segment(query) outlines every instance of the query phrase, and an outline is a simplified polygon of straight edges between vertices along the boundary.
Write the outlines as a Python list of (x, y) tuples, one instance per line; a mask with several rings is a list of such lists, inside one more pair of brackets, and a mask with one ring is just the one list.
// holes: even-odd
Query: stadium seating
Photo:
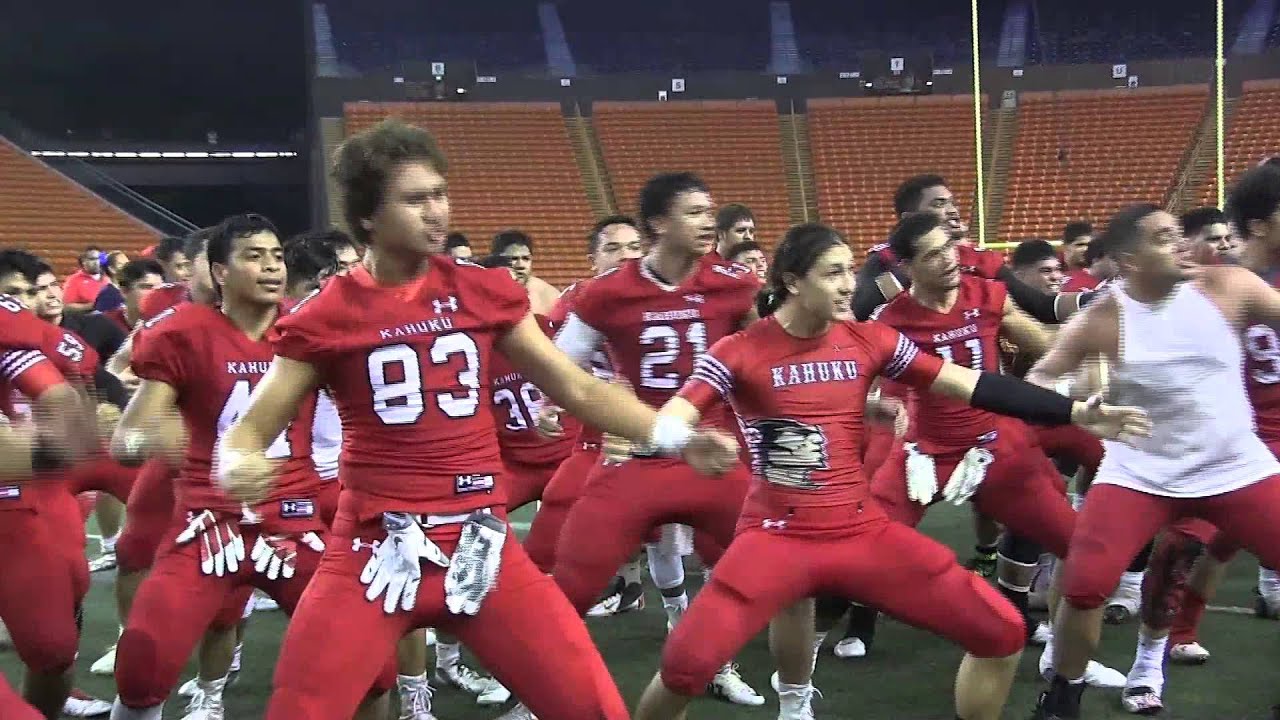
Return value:
[(32, 157), (0, 136), (0, 247), (26, 248), (46, 258), (61, 276), (75, 269), (77, 258), (86, 246), (95, 245), (105, 250), (122, 250), (132, 255), (160, 239), (160, 233)]
[(433, 131), (448, 157), (453, 229), (467, 233), (478, 255), (485, 252), (492, 234), (513, 227), (529, 233), (535, 241), (535, 273), (560, 288), (588, 273), (584, 236), (593, 221), (560, 107), (553, 103), (482, 103), (466, 104), (428, 103), (350, 103), (345, 106), (346, 130), (348, 136), (392, 115)]
[(1023, 93), (1019, 98), (1020, 118), (1013, 151), (1000, 238), (1005, 241), (1058, 236), (1065, 222), (1080, 218), (1104, 220), (1121, 206), (1136, 202), (1162, 203), (1176, 179), (1180, 163), (1188, 149), (1207, 105), (1207, 86), (1173, 86), (1149, 89)]
[[(1246, 81), (1243, 95), (1237, 100), (1226, 134), (1225, 153), (1225, 171), (1228, 187), (1237, 176), (1267, 156), (1280, 154), (1280, 115), (1276, 115), (1276, 108), (1280, 108), (1280, 80)], [(1206, 182), (1200, 195), (1201, 205), (1217, 205), (1218, 194), (1216, 172), (1212, 172)]]
[[(1209, 56), (1213, 53), (1215, 20), (1212, 2), (1180, 4), (1176, 12), (1170, 12), (1165, 0), (1130, 0), (1121, 4), (1110, 0), (1072, 0), (1072, 2), (1036, 2), (1036, 32), (1031, 34), (1036, 41), (1031, 60), (1035, 63), (1055, 64), (1116, 63), (1143, 60)], [(1228, 2), (1225, 6), (1224, 18), (1226, 38), (1234, 38), (1249, 2)]]
[(770, 244), (779, 238), (789, 224), (789, 203), (782, 159), (779, 120), (774, 103), (764, 101), (693, 101), (674, 103), (640, 102), (595, 102), (593, 116), (619, 209), (627, 213), (636, 212), (639, 192), (644, 182), (657, 173), (684, 170), (696, 172), (708, 183), (716, 203), (742, 202), (750, 207), (756, 216), (760, 240)]
[(954, 193), (963, 218), (969, 223), (976, 183), (973, 102), (970, 96), (938, 96), (811, 100), (807, 105), (814, 176), (817, 184), (819, 212), (824, 221), (845, 233), (852, 243), (863, 249), (883, 241), (896, 221), (893, 210), (893, 196), (897, 186), (909, 176), (924, 173), (942, 174)]
[[(950, 0), (919, 0), (911, 3), (791, 3), (797, 43), (804, 59), (812, 67), (848, 70), (861, 68), (861, 53), (880, 50), (897, 56), (909, 53), (928, 53), (940, 65), (969, 61), (972, 52), (969, 3)], [(1003, 2), (988, 0), (983, 3), (980, 27), (981, 53), (993, 56), (999, 41), (1000, 26), (1004, 13)]]

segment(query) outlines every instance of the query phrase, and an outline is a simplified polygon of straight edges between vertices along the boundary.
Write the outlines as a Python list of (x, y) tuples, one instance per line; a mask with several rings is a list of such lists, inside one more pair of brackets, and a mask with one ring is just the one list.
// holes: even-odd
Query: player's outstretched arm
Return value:
[(1044, 326), (1028, 315), (1010, 298), (1006, 296), (1004, 304), (1001, 326), (1001, 332), (1009, 337), (1018, 347), (1020, 351), (1036, 357), (1042, 356), (1049, 348), (1052, 342), (1052, 335)]
[(111, 438), (109, 449), (113, 458), (127, 466), (138, 466), (149, 457), (164, 456), (175, 462), (180, 459), (186, 444), (185, 426), (176, 408), (177, 392), (173, 386), (159, 380), (143, 380), (126, 407)]
[(13, 426), (4, 415), (0, 413), (0, 481), (10, 482), (28, 479), (32, 476), (32, 454), (35, 437), (30, 427)]
[(298, 409), (318, 385), (318, 375), (313, 365), (277, 355), (250, 396), (248, 408), (222, 436), (215, 451), (214, 478), (233, 497), (246, 503), (255, 503), (265, 498), (276, 475), (276, 463), (266, 458), (266, 450), (295, 417)]
[(133, 334), (130, 334), (122, 343), (118, 349), (109, 359), (105, 365), (107, 371), (118, 378), (127, 392), (135, 392), (140, 384), (140, 380), (134, 373), (131, 367), (133, 346)]

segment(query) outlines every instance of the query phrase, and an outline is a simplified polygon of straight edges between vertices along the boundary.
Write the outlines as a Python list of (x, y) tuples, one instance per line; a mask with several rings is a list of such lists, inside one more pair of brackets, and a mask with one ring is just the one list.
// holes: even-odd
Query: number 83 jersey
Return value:
[[(1001, 372), (999, 336), (1007, 292), (1003, 283), (961, 273), (956, 301), (949, 312), (940, 312), (923, 306), (907, 291), (875, 310), (871, 317), (897, 330), (923, 350), (944, 360), (983, 372)], [(998, 428), (1009, 420), (960, 402), (928, 393), (918, 393), (919, 405), (913, 418), (922, 448), (929, 453), (968, 448), (994, 440)]]
[(638, 397), (653, 407), (660, 407), (677, 392), (692, 373), (695, 361), (715, 342), (738, 331), (752, 310), (760, 283), (746, 266), (719, 262), (709, 256), (702, 258), (692, 274), (679, 286), (672, 286), (653, 274), (642, 259), (629, 261), (593, 279), (576, 299), (574, 307), (556, 342), (582, 365), (602, 343), (606, 345), (615, 369), (629, 381)]
[(495, 480), (503, 470), (493, 417), (491, 377), (495, 343), (530, 313), (527, 295), (505, 269), (488, 269), (444, 256), (432, 256), (424, 274), (399, 286), (380, 286), (363, 267), (329, 280), (323, 289), (304, 300), (276, 324), (276, 354), (314, 366), (320, 384), (328, 387), (341, 419), (344, 439), (338, 475), (344, 489), (358, 504), (358, 515), (393, 510), (450, 514), (505, 503), (501, 484)]

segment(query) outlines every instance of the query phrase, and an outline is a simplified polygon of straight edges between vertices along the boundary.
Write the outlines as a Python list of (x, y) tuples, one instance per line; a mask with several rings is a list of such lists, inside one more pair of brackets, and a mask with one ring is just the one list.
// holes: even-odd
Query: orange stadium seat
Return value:
[[(1280, 154), (1280, 116), (1276, 112), (1276, 108), (1280, 108), (1280, 80), (1246, 81), (1243, 93), (1236, 105), (1226, 132), (1225, 153), (1225, 173), (1228, 188), (1238, 175), (1255, 165), (1266, 157)], [(1218, 182), (1214, 171), (1204, 184), (1200, 197), (1201, 205), (1217, 205)]]
[(1205, 85), (1134, 89), (1022, 93), (1019, 99), (1020, 113), (1004, 207), (1001, 238), (1012, 242), (1032, 237), (1057, 238), (1066, 222), (1077, 219), (1103, 221), (1122, 206), (1137, 202), (1163, 203), (1176, 178), (1182, 160), (1192, 142), (1209, 94)]
[(161, 233), (96, 195), (0, 137), (0, 247), (14, 247), (27, 249), (45, 258), (61, 276), (75, 270), (77, 258), (86, 246), (95, 245), (106, 251), (122, 250), (134, 257), (143, 248), (158, 241)]
[(843, 232), (855, 246), (859, 261), (868, 247), (883, 242), (896, 222), (893, 210), (893, 195), (899, 183), (913, 175), (936, 172), (947, 180), (965, 221), (972, 224), (971, 212), (976, 185), (976, 162), (972, 96), (933, 96), (866, 98), (829, 98), (809, 100), (808, 113), (813, 173), (817, 184), (819, 212), (824, 221)]
[(675, 103), (641, 102), (595, 102), (593, 108), (593, 117), (618, 206), (623, 212), (635, 213), (642, 184), (655, 174), (671, 171), (693, 171), (707, 182), (718, 205), (739, 201), (751, 208), (757, 219), (759, 240), (772, 247), (789, 226), (790, 212), (781, 148), (781, 135), (776, 105), (770, 101), (691, 101)]
[(468, 235), (477, 254), (486, 253), (491, 236), (504, 229), (517, 228), (530, 234), (536, 243), (534, 273), (560, 288), (589, 274), (584, 238), (594, 220), (561, 111), (556, 103), (361, 103), (345, 105), (346, 131), (349, 136), (392, 115), (432, 131), (448, 157), (453, 228)]

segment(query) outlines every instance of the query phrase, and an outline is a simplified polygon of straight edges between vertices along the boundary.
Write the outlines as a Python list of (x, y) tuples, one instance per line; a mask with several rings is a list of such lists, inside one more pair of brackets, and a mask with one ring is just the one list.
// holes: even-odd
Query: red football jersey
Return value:
[(1083, 269), (1079, 269), (1068, 272), (1060, 289), (1061, 292), (1077, 292), (1096, 289), (1102, 281), (1102, 280)]
[[(998, 340), (1007, 292), (1002, 283), (962, 274), (957, 299), (950, 312), (942, 313), (924, 307), (907, 291), (876, 310), (871, 317), (901, 332), (924, 351), (948, 361), (980, 371), (1000, 372), (1000, 348)], [(919, 395), (916, 415), (917, 435), (927, 453), (938, 449), (966, 448), (985, 441), (1004, 419), (957, 401), (926, 393)]]
[[(1258, 436), (1266, 443), (1280, 442), (1280, 340), (1275, 329), (1266, 325), (1252, 325), (1245, 332), (1246, 388), (1254, 410)], [(1262, 274), (1273, 287), (1280, 287), (1280, 271)]]
[[(992, 250), (980, 249), (968, 244), (959, 244), (957, 247), (959, 264), (962, 272), (975, 275), (987, 279), (996, 279), (1005, 264), (1005, 259), (1002, 253)], [(868, 251), (868, 257), (879, 254), (886, 265), (893, 266), (898, 263), (898, 259), (886, 242), (871, 247)]]
[(940, 359), (923, 353), (902, 334), (879, 322), (841, 322), (818, 338), (797, 338), (787, 333), (772, 316), (717, 343), (701, 360), (679, 394), (704, 412), (722, 397), (730, 401), (743, 430), (757, 480), (748, 495), (743, 514), (750, 514), (753, 508), (851, 505), (868, 499), (870, 489), (861, 466), (866, 396), (878, 375), (918, 388), (929, 388), (942, 366)]
[(759, 282), (750, 269), (736, 264), (719, 264), (704, 256), (690, 276), (679, 286), (669, 286), (651, 274), (643, 259), (630, 261), (593, 279), (578, 297), (572, 313), (606, 344), (616, 372), (627, 378), (638, 397), (651, 406), (660, 407), (677, 392), (692, 373), (695, 360), (717, 341), (736, 332), (753, 309)]
[(492, 406), (491, 378), (495, 343), (530, 313), (527, 293), (504, 268), (488, 269), (443, 255), (431, 257), (426, 273), (400, 286), (380, 286), (363, 266), (333, 279), (277, 323), (276, 351), (281, 356), (311, 364), (319, 374), (319, 382), (330, 389), (342, 421), (344, 439), (340, 475), (344, 490), (359, 503), (359, 514), (396, 510), (437, 513), (458, 513), (505, 503), (502, 484), (495, 481), (502, 469)]
[(152, 320), (166, 310), (191, 300), (189, 289), (185, 284), (169, 283), (158, 286), (147, 293), (139, 300), (139, 317), (144, 322)]
[(12, 296), (0, 295), (0, 412), (13, 419), (25, 414), (15, 407), (15, 401), (24, 405), (50, 388), (65, 382), (90, 383), (99, 359), (96, 352), (75, 334), (43, 321)]
[[(183, 508), (234, 511), (242, 507), (210, 482), (212, 455), (218, 439), (247, 410), (251, 393), (266, 372), (275, 354), (270, 340), (252, 340), (217, 308), (196, 303), (186, 303), (144, 324), (134, 338), (132, 367), (140, 379), (167, 383), (177, 391), (177, 406), (188, 429), (189, 441), (179, 477), (177, 499)], [(277, 514), (274, 510), (285, 501), (314, 498), (320, 484), (311, 459), (311, 437), (315, 400), (313, 396), (304, 403), (292, 424), (268, 447), (267, 457), (281, 461), (280, 477), (265, 502), (257, 506), (265, 518), (308, 521), (314, 519), (314, 511), (308, 516), (293, 505)]]
[[(577, 421), (566, 415), (561, 418), (565, 433), (561, 438), (548, 439), (536, 430), (537, 411), (545, 399), (540, 390), (530, 382), (499, 353), (495, 353), (491, 365), (492, 409), (498, 429), (498, 439), (503, 459), (531, 465), (543, 465), (556, 462), (568, 456), (579, 430)], [(552, 325), (545, 316), (534, 315), (547, 336), (553, 335)]]

